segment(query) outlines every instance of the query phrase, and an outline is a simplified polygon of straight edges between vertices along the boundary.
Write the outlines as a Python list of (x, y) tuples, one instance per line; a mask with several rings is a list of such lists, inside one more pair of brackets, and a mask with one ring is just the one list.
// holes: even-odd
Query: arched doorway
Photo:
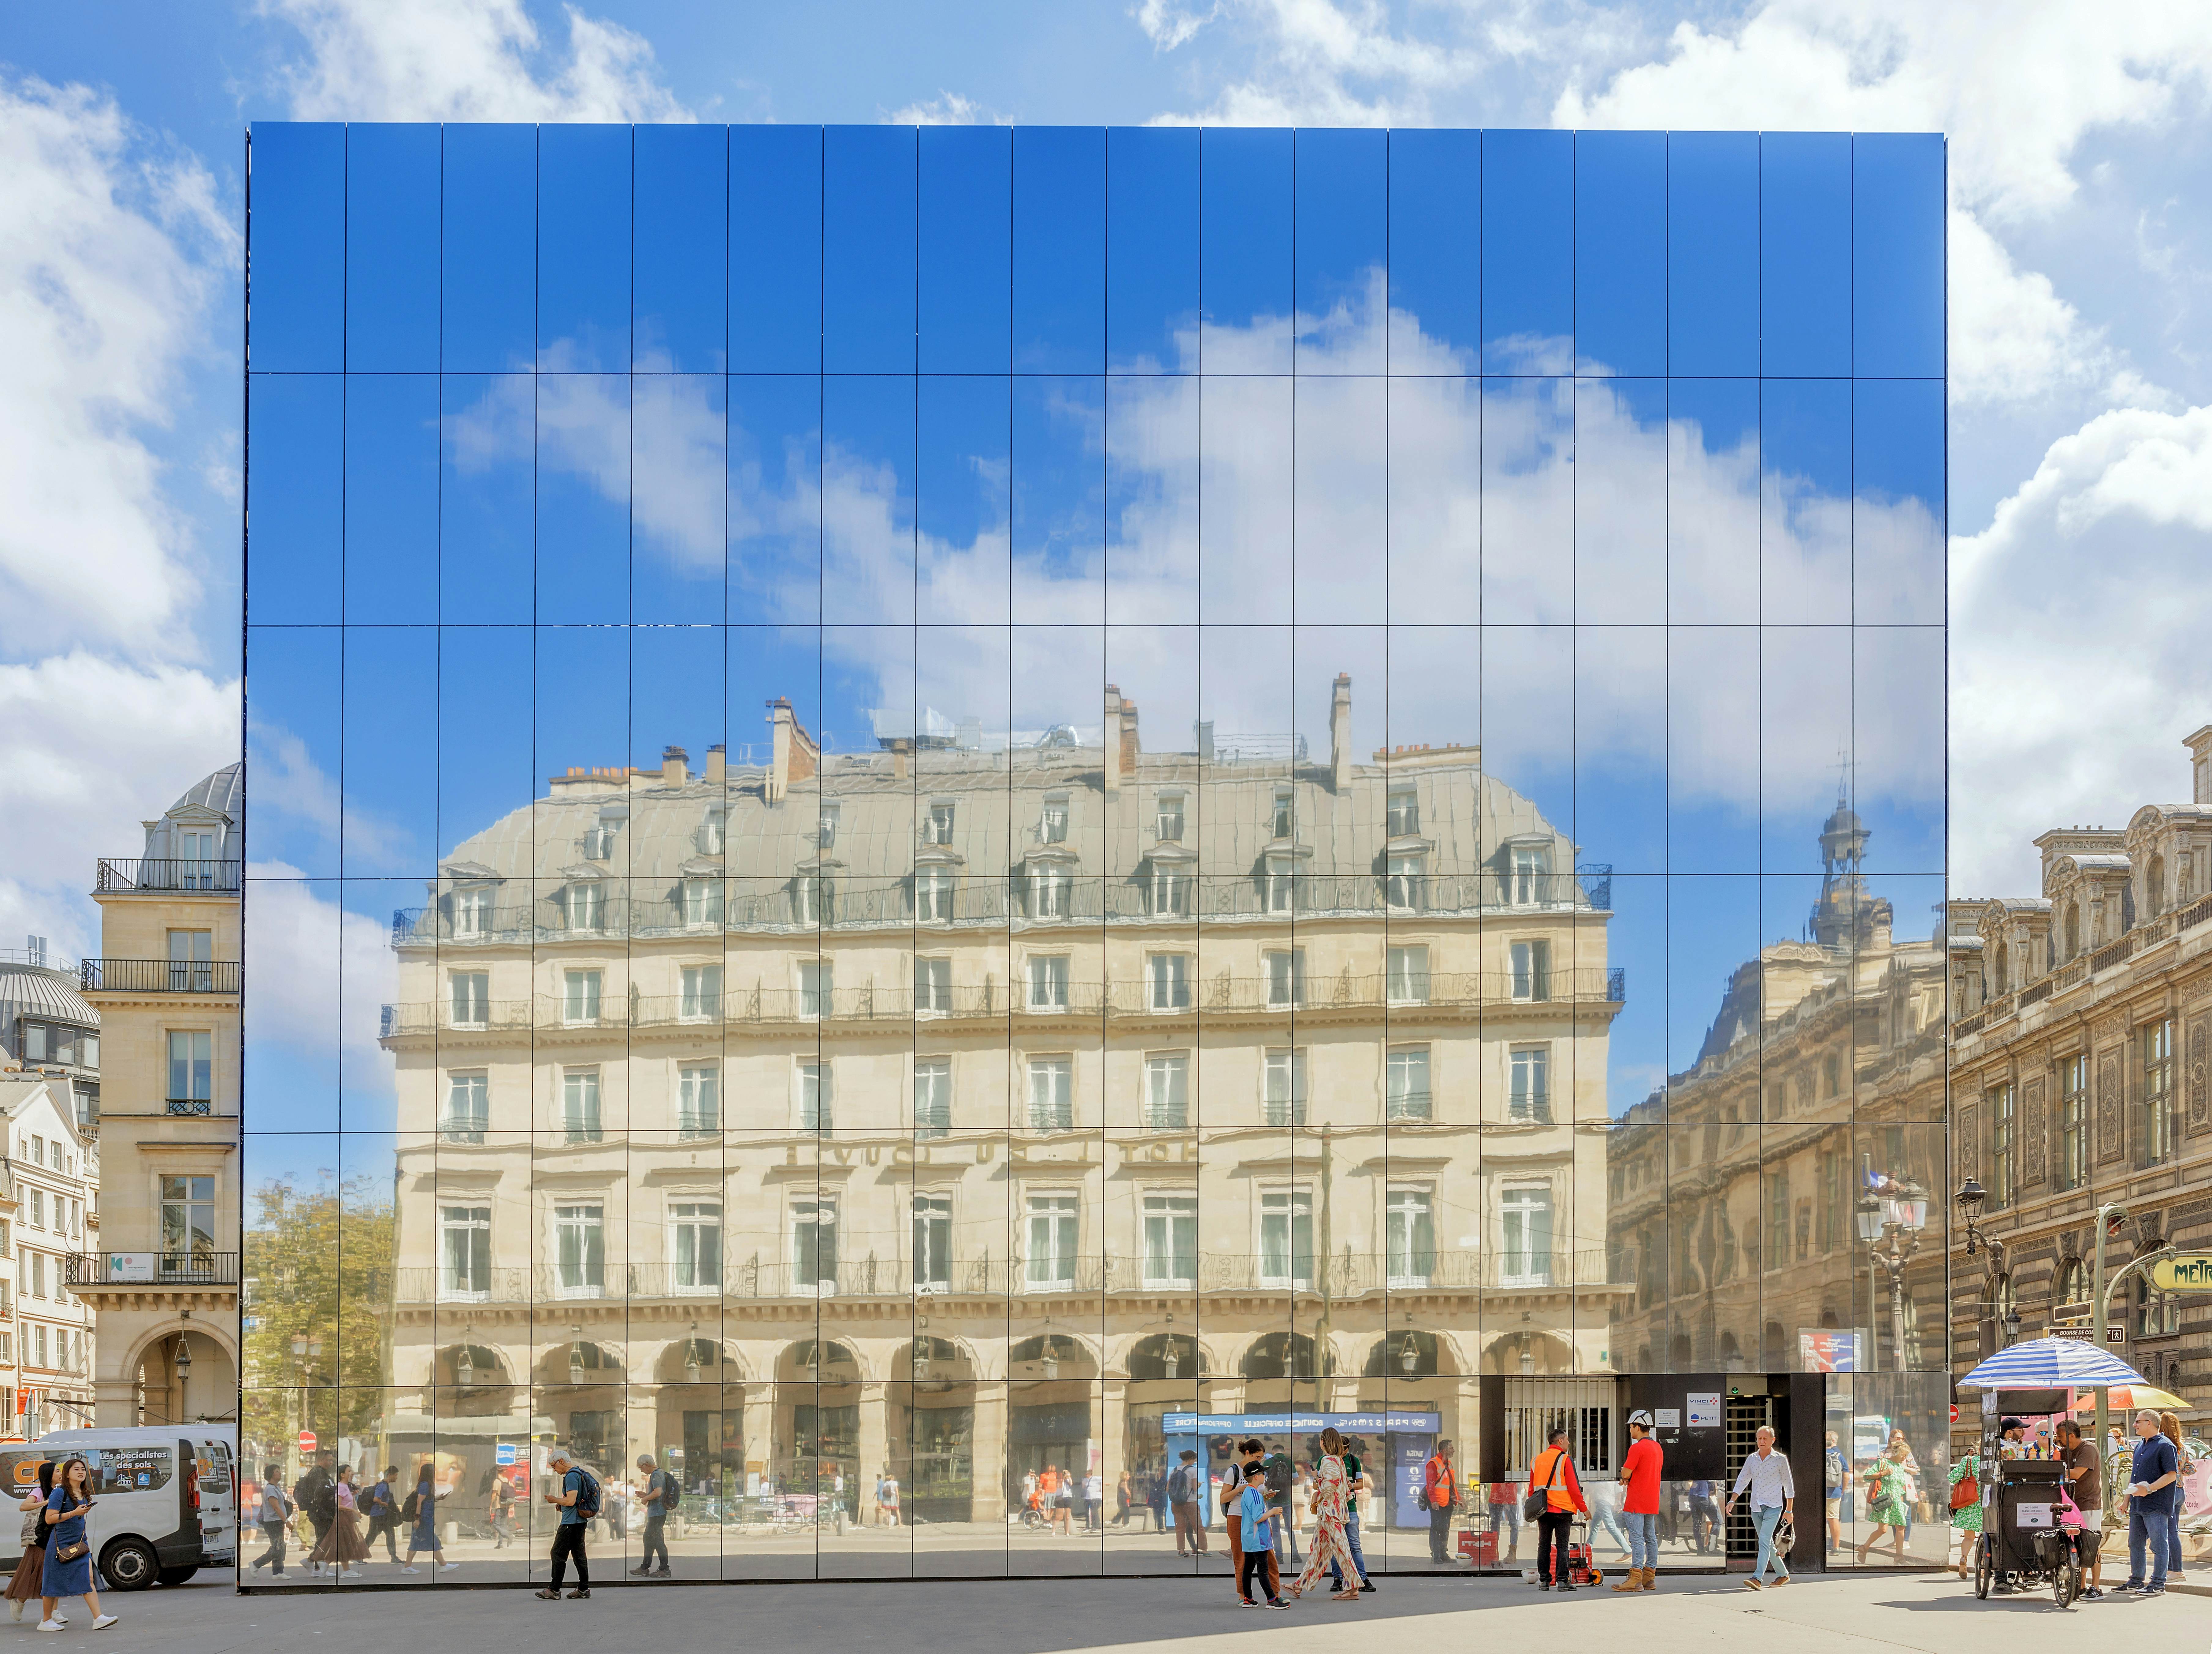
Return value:
[(556, 1438), (580, 1461), (604, 1480), (617, 1475), (622, 1465), (625, 1438), (625, 1366), (618, 1351), (581, 1335), (550, 1347), (537, 1363), (537, 1378), (541, 1397), (538, 1404), (551, 1421)]
[(893, 1383), (888, 1387), (886, 1434), (893, 1474), (900, 1483), (902, 1518), (907, 1521), (964, 1522), (982, 1518), (976, 1502), (975, 1451), (977, 1372), (972, 1359), (963, 1346), (924, 1334), (897, 1351), (892, 1365)]
[(744, 1490), (745, 1376), (731, 1347), (721, 1341), (702, 1335), (694, 1328), (685, 1338), (666, 1344), (654, 1360), (651, 1446), (657, 1465), (678, 1479), (688, 1497), (732, 1500)]
[[(236, 1419), (239, 1392), (236, 1362), (228, 1347), (195, 1324), (155, 1336), (142, 1349), (137, 1372), (140, 1424), (152, 1426)], [(82, 1413), (54, 1405), (52, 1418), (40, 1423), (40, 1430), (82, 1428), (92, 1423), (89, 1397), (85, 1399)]]
[(863, 1484), (860, 1456), (861, 1376), (857, 1357), (851, 1347), (837, 1341), (805, 1339), (786, 1347), (776, 1363), (771, 1449), (766, 1473), (773, 1492), (823, 1523), (832, 1523), (840, 1510), (849, 1518), (859, 1514)]
[(1097, 1414), (1099, 1369), (1095, 1352), (1082, 1340), (1065, 1333), (1046, 1332), (1017, 1342), (1009, 1352), (1008, 1449), (1005, 1496), (1010, 1508), (1018, 1510), (1026, 1503), (1029, 1476), (1041, 1476), (1046, 1469), (1079, 1480), (1090, 1471), (1093, 1447), (1101, 1436)]

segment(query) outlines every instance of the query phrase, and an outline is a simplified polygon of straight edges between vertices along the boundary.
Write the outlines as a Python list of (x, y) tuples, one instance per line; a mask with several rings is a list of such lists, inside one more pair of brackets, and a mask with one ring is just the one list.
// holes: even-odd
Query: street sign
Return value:
[(2150, 1286), (2156, 1291), (2168, 1292), (2212, 1292), (2212, 1254), (2180, 1254), (2150, 1264), (2147, 1271)]
[(2125, 1343), (2127, 1335), (2124, 1326), (2109, 1326), (2106, 1332), (2106, 1341), (2108, 1345), (2120, 1345)]
[(304, 1429), (299, 1432), (297, 1442), (299, 1450), (305, 1454), (314, 1451), (318, 1444), (318, 1438), (313, 1432)]
[(1954, 1404), (1949, 1407), (1949, 1423), (1954, 1426), (1958, 1423), (1959, 1416), (1959, 1408)]
[(2046, 1330), (2049, 1337), (2073, 1339), (2086, 1341), (2094, 1341), (2094, 1333), (2087, 1327), (2066, 1327), (2052, 1326)]
[(2051, 1313), (2051, 1320), (2055, 1323), (2086, 1323), (2091, 1318), (2092, 1306), (2087, 1299), (2056, 1305)]
[(517, 1461), (518, 1448), (515, 1444), (500, 1443), (495, 1445), (495, 1462), (498, 1467), (512, 1467)]

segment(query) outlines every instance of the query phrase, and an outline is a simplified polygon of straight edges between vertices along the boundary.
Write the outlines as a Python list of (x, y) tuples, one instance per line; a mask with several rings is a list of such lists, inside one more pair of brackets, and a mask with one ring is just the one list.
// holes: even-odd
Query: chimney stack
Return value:
[(1104, 691), (1102, 741), (1103, 751), (1103, 790), (1109, 797), (1116, 795), (1120, 790), (1122, 763), (1122, 702), (1118, 686), (1109, 684)]
[(688, 781), (688, 754), (685, 749), (676, 745), (665, 745), (664, 749), (662, 763), (662, 781), (665, 785), (681, 787)]
[(894, 777), (902, 781), (910, 780), (911, 769), (910, 761), (915, 745), (911, 738), (892, 738), (887, 744), (892, 755)]
[(1140, 745), (1139, 726), (1139, 709), (1136, 702), (1124, 698), (1120, 736), (1121, 760), (1123, 774), (1133, 781), (1137, 773)]
[(2192, 802), (2201, 805), (2212, 804), (2212, 724), (2208, 724), (2184, 739), (2192, 757)]
[(1348, 674), (1339, 673), (1334, 682), (1330, 721), (1333, 787), (1340, 795), (1347, 790), (1351, 778), (1352, 763), (1351, 715), (1351, 679)]
[(726, 783), (726, 747), (722, 744), (716, 744), (708, 747), (705, 771), (705, 777), (711, 785), (719, 787)]
[(819, 749), (797, 721), (788, 697), (778, 697), (768, 702), (768, 721), (772, 727), (772, 754), (764, 790), (767, 803), (780, 803), (793, 786), (815, 776)]

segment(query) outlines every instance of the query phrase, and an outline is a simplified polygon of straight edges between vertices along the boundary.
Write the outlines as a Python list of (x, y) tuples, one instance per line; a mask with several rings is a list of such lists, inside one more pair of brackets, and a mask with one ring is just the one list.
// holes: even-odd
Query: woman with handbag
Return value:
[(1534, 1520), (1538, 1528), (1537, 1561), (1538, 1590), (1573, 1590), (1569, 1566), (1569, 1535), (1575, 1513), (1589, 1516), (1589, 1508), (1567, 1446), (1569, 1433), (1564, 1426), (1553, 1426), (1549, 1434), (1549, 1444), (1531, 1464), (1523, 1515)]
[(44, 1504), (52, 1493), (55, 1464), (48, 1460), (38, 1468), (38, 1491), (22, 1499), (18, 1505), (25, 1513), (21, 1533), (22, 1555), (5, 1591), (12, 1621), (21, 1621), (26, 1603), (41, 1596), (47, 1529), (43, 1518)]
[(1954, 1464), (1951, 1474), (1950, 1520), (1953, 1530), (1960, 1540), (1960, 1548), (1956, 1572), (1961, 1580), (1971, 1580), (1976, 1548), (1984, 1528), (1984, 1514), (1978, 1476), (1979, 1461), (1978, 1446), (1971, 1446)]
[(337, 1578), (361, 1578), (360, 1563), (368, 1558), (369, 1550), (356, 1525), (358, 1505), (350, 1466), (340, 1466), (332, 1491), (335, 1505), (331, 1523), (309, 1556), (311, 1563), (336, 1565)]
[(39, 1632), (60, 1632), (64, 1625), (54, 1614), (59, 1597), (81, 1596), (94, 1616), (91, 1629), (104, 1629), (118, 1622), (118, 1616), (102, 1614), (93, 1580), (90, 1542), (86, 1532), (86, 1512), (94, 1505), (88, 1462), (74, 1455), (63, 1462), (41, 1517), (49, 1529), (42, 1583), (45, 1614)]
[(1894, 1439), (1884, 1455), (1874, 1461), (1864, 1476), (1869, 1507), (1869, 1534), (1857, 1548), (1856, 1560), (1861, 1565), (1886, 1528), (1893, 1534), (1893, 1563), (1901, 1566), (1910, 1512), (1911, 1479), (1906, 1466), (1911, 1454), (1903, 1439)]
[[(1359, 1596), (1358, 1565), (1350, 1547), (1346, 1532), (1347, 1484), (1342, 1457), (1344, 1444), (1340, 1433), (1333, 1427), (1323, 1430), (1321, 1438), (1322, 1456), (1308, 1489), (1307, 1502), (1316, 1519), (1315, 1540), (1303, 1572), (1289, 1589), (1288, 1595), (1296, 1599), (1316, 1583), (1333, 1562), (1338, 1565), (1340, 1583), (1331, 1599), (1341, 1602), (1356, 1602)], [(1350, 1579), (1343, 1579), (1342, 1570), (1352, 1569)]]

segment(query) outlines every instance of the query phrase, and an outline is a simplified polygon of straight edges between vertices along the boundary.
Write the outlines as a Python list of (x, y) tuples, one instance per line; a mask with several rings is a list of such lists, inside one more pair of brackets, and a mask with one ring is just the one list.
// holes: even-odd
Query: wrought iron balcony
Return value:
[(86, 990), (145, 994), (238, 994), (240, 991), (243, 968), (239, 961), (178, 961), (164, 959), (87, 958), (80, 961), (80, 984)]
[(115, 1251), (64, 1255), (64, 1284), (73, 1290), (104, 1287), (237, 1286), (240, 1256), (237, 1252)]
[(200, 859), (138, 857), (135, 858), (102, 858), (97, 862), (96, 887), (97, 893), (190, 893), (210, 892), (234, 894), (240, 892), (242, 865), (240, 861)]

